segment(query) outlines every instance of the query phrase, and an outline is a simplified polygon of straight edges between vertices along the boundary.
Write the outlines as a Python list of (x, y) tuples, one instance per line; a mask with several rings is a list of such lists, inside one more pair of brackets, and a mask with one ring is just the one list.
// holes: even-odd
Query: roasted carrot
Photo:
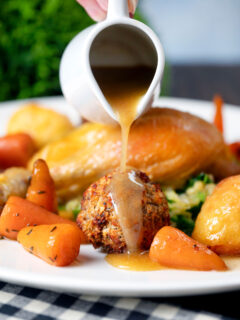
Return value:
[[(59, 213), (59, 216), (65, 219), (73, 221), (76, 221), (76, 219), (73, 214), (72, 212), (64, 210), (59, 210), (58, 215)], [(82, 235), (81, 244), (89, 244), (89, 242), (87, 238), (83, 232), (82, 231)]]
[(72, 263), (76, 259), (78, 255), (81, 242), (81, 233), (80, 229), (76, 226), (67, 224), (52, 224), (50, 225), (43, 225), (23, 228), (18, 234), (17, 240), (19, 241), (26, 250), (47, 262), (52, 265), (59, 266), (66, 266)]
[(51, 176), (47, 165), (45, 161), (41, 159), (39, 159), (34, 162), (33, 167), (32, 177), (29, 188), (28, 186), (26, 199), (52, 212), (57, 212), (57, 201), (54, 182)]
[[(0, 218), (0, 235), (4, 236), (10, 239), (16, 240), (18, 232), (23, 228), (27, 226), (41, 225), (46, 224), (68, 224), (76, 226), (76, 223), (67, 219), (65, 219), (29, 201), (16, 196), (11, 196), (5, 205)], [(81, 231), (83, 241), (85, 241), (85, 237)]]
[(5, 136), (0, 138), (0, 169), (5, 169), (9, 167), (16, 166), (21, 166), (25, 167), (26, 166), (28, 161), (33, 154), (35, 150), (35, 145), (33, 139), (27, 134), (21, 133), (17, 133), (19, 134), (14, 134)]
[[(214, 124), (217, 128), (222, 134), (224, 133), (223, 120), (223, 101), (221, 97), (222, 96), (216, 95), (214, 98), (215, 111)], [(228, 145), (228, 146), (231, 153), (240, 161), (240, 142), (237, 142), (233, 143)]]
[(214, 124), (219, 131), (223, 134), (223, 101), (220, 95), (215, 95), (214, 99), (215, 111)]
[(150, 250), (149, 255), (152, 260), (156, 261), (162, 265), (172, 268), (183, 269), (189, 269), (203, 271), (207, 271), (214, 270), (223, 271), (227, 269), (224, 261), (206, 246), (194, 240), (181, 231), (175, 228), (170, 226), (166, 226), (159, 230), (154, 239), (151, 246)]

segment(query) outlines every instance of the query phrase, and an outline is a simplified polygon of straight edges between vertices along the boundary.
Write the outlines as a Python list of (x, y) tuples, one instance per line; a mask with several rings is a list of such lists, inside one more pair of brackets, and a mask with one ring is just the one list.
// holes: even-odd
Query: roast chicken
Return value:
[[(221, 134), (214, 126), (202, 119), (190, 114), (167, 108), (154, 108), (136, 121), (131, 128), (129, 139), (127, 165), (144, 172), (149, 176), (151, 180), (168, 186), (179, 187), (192, 175), (204, 170), (209, 173), (215, 169), (215, 163), (220, 157), (225, 166), (232, 165), (232, 161), (228, 159), (225, 153), (225, 145)], [(82, 192), (92, 183), (119, 166), (121, 154), (121, 136), (120, 127), (93, 123), (85, 123), (65, 137), (46, 146), (34, 155), (28, 166), (32, 169), (32, 164), (36, 159), (41, 158), (47, 161), (57, 189), (58, 194), (64, 201)], [(237, 164), (232, 167), (231, 174), (240, 172), (240, 166)], [(221, 164), (218, 163), (218, 170), (221, 170)]]

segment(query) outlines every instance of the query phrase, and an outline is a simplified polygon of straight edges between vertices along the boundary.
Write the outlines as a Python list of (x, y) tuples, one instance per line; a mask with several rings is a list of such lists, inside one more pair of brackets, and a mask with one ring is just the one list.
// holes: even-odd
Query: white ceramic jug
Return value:
[(149, 88), (138, 104), (137, 111), (137, 117), (150, 108), (155, 97), (158, 97), (160, 90), (160, 85), (164, 68), (164, 53), (160, 41), (153, 31), (146, 25), (129, 17), (127, 0), (109, 0), (107, 19), (86, 29), (73, 38), (65, 50), (61, 60), (60, 69), (60, 82), (63, 94), (68, 102), (78, 110), (81, 116), (90, 121), (104, 123), (116, 123), (117, 119), (111, 107), (104, 96), (95, 79), (92, 72), (92, 67), (122, 66), (129, 67), (143, 65), (156, 68), (155, 74)]

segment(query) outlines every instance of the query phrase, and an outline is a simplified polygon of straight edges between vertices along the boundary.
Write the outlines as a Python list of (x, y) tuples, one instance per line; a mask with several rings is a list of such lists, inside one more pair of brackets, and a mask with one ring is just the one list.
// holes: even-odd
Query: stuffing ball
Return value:
[[(123, 253), (127, 249), (126, 244), (121, 227), (120, 226), (108, 186), (109, 186), (114, 175), (118, 173), (115, 171), (110, 173), (91, 185), (83, 194), (82, 205), (82, 209), (77, 218), (77, 222), (89, 241), (96, 248), (102, 248), (104, 252), (111, 253)], [(151, 183), (150, 180), (146, 174), (140, 171), (134, 171), (135, 176), (142, 181), (144, 188), (141, 201), (143, 220), (142, 233), (142, 237), (139, 250), (148, 250), (153, 239), (158, 230), (164, 226), (170, 224), (169, 211), (167, 201), (161, 189), (159, 184)]]

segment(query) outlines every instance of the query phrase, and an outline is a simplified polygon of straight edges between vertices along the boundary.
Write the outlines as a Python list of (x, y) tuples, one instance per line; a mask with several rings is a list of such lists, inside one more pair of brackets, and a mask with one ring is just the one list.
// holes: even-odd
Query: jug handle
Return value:
[(107, 20), (112, 20), (116, 18), (127, 17), (129, 17), (128, 2), (128, 0), (108, 0), (108, 5)]

